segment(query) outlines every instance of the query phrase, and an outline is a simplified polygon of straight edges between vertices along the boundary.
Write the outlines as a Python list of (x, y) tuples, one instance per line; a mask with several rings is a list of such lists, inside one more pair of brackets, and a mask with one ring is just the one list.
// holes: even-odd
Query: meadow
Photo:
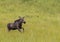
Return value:
[[(60, 42), (60, 0), (0, 0), (0, 42)], [(27, 24), (23, 24), (24, 29), (25, 29), (23, 33), (22, 33), (17, 30), (11, 30), (9, 33), (7, 29), (7, 24), (13, 22), (14, 22), (14, 20), (18, 19), (19, 16), (23, 17), (24, 15), (26, 23)]]

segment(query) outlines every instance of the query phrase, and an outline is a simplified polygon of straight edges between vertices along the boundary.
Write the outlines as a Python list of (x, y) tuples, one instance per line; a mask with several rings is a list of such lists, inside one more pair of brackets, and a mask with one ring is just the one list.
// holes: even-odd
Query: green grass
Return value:
[[(60, 0), (0, 0), (0, 42), (60, 42)], [(18, 16), (23, 16), (21, 17), (25, 16), (25, 19), (27, 23), (23, 25), (24, 29), (25, 29), (24, 33), (22, 33), (17, 30), (11, 30), (9, 33), (7, 29), (7, 24), (10, 22), (14, 22), (14, 20), (18, 19)]]

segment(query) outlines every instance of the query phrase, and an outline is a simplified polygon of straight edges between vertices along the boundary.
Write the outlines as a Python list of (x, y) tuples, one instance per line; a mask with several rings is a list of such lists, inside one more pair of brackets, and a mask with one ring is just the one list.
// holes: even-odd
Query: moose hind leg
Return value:
[(10, 29), (12, 28), (8, 27), (8, 31), (12, 30)]
[(10, 24), (7, 25), (8, 31), (12, 30), (11, 29)]
[(8, 29), (7, 27), (8, 33), (10, 31), (9, 27)]

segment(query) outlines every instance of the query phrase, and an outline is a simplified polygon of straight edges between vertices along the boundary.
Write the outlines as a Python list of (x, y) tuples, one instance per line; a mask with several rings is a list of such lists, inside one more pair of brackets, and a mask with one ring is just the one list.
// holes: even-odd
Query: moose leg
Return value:
[(11, 29), (10, 24), (7, 25), (8, 31), (12, 30)]
[(18, 31), (20, 31), (21, 32), (19, 27), (17, 26)]
[(18, 31), (21, 32), (19, 27), (17, 26)]
[(21, 32), (19, 27), (17, 27), (18, 31), (20, 31)]
[(12, 29), (9, 25), (8, 27), (8, 31), (10, 31)]
[(24, 28), (21, 27), (20, 30), (22, 32), (24, 32)]
[(23, 32), (24, 30), (23, 26), (21, 29), (23, 29)]
[(16, 25), (15, 23), (17, 29), (18, 29), (19, 32), (20, 30), (19, 25), (16, 21)]
[(8, 28), (8, 32), (9, 31), (12, 29)]

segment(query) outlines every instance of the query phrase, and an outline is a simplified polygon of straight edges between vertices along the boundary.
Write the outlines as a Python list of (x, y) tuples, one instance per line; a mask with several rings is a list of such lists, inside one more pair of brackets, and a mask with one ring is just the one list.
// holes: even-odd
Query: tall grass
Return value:
[[(0, 0), (0, 42), (60, 42), (60, 0)], [(14, 22), (14, 20), (18, 19), (18, 16), (23, 16), (21, 17), (25, 16), (26, 24), (24, 25), (23, 26), (25, 30), (24, 33), (21, 33), (17, 30), (13, 30), (15, 31), (11, 30), (9, 33), (7, 29), (7, 24), (10, 22)]]

